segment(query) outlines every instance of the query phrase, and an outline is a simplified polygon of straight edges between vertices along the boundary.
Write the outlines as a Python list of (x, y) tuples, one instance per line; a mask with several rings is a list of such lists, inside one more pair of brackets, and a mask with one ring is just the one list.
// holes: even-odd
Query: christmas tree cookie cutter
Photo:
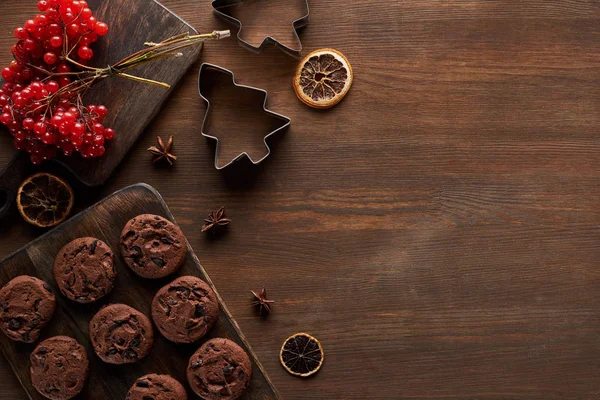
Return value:
[(232, 7), (238, 6), (247, 1), (258, 1), (256, 0), (212, 0), (212, 6), (214, 11), (218, 16), (235, 25), (239, 28), (237, 36), (238, 42), (244, 47), (251, 51), (258, 53), (262, 51), (267, 44), (274, 44), (283, 51), (295, 57), (301, 57), (302, 45), (297, 31), (308, 24), (310, 15), (308, 0), (305, 1), (306, 6), (304, 15), (292, 22), (292, 27), (297, 45), (297, 49), (283, 44), (271, 35), (266, 35), (260, 45), (256, 46), (242, 39), (243, 24), (240, 20), (228, 14), (226, 10)]
[[(200, 96), (207, 105), (201, 129), (201, 135), (216, 142), (214, 165), (217, 170), (223, 169), (229, 166), (235, 162), (245, 157), (255, 166), (265, 160), (271, 153), (271, 149), (266, 140), (275, 134), (283, 131), (289, 127), (291, 123), (291, 119), (283, 115), (269, 110), (266, 106), (268, 93), (264, 90), (259, 88), (238, 84), (235, 80), (235, 76), (233, 72), (217, 65), (207, 63), (203, 63), (200, 68), (198, 87)], [(262, 94), (260, 103), (258, 109), (265, 115), (272, 119), (274, 128), (265, 133), (263, 140), (264, 145), (266, 149), (266, 154), (260, 158), (255, 160), (247, 151), (243, 151), (225, 162), (223, 164), (220, 159), (220, 148), (221, 142), (219, 138), (207, 131), (208, 122), (211, 112), (211, 102), (206, 93), (203, 92), (202, 82), (209, 73), (218, 73), (230, 77), (232, 85), (237, 89), (248, 90), (255, 91)], [(239, 123), (238, 127), (242, 130), (243, 126)]]

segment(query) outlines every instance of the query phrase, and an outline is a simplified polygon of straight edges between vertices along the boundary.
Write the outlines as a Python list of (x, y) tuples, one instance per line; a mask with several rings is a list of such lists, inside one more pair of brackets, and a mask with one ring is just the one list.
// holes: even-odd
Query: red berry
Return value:
[(85, 144), (90, 144), (94, 141), (93, 140), (94, 135), (90, 132), (88, 132), (83, 135), (83, 139)]
[(103, 105), (98, 105), (94, 110), (100, 119), (102, 119), (106, 116), (108, 111), (106, 107)]
[(11, 122), (12, 122), (12, 116), (8, 113), (4, 113), (0, 114), (0, 123), (7, 125)]
[(58, 36), (62, 35), (63, 31), (61, 26), (60, 25), (55, 23), (50, 23), (46, 28), (46, 30), (49, 36)]
[(46, 17), (50, 20), (55, 22), (59, 22), (61, 21), (61, 17), (59, 12), (56, 10), (52, 8), (49, 8), (46, 12)]
[(103, 133), (105, 140), (111, 140), (114, 138), (115, 132), (112, 128), (106, 128)]
[(40, 41), (43, 41), (47, 38), (47, 34), (44, 28), (39, 28), (34, 32), (30, 34), (36, 39)]
[(83, 8), (83, 5), (77, 0), (76, 0), (72, 2), (71, 7), (74, 13), (76, 14), (80, 14)]
[(103, 125), (99, 123), (95, 123), (93, 127), (93, 130), (95, 134), (101, 135), (103, 134), (105, 129)]
[(95, 33), (91, 33), (83, 36), (82, 37), (80, 41), (80, 45), (84, 46), (88, 46), (93, 43), (97, 41), (97, 36), (99, 36)]
[(24, 24), (24, 29), (28, 32), (34, 32), (38, 29), (37, 25), (34, 20), (30, 19), (31, 20), (27, 20)]
[(52, 36), (49, 40), (50, 45), (54, 48), (58, 48), (62, 46), (63, 41), (62, 37), (58, 36)]
[(70, 138), (71, 142), (76, 148), (80, 147), (83, 143), (83, 137), (81, 136), (76, 136), (72, 135)]
[(39, 82), (35, 82), (30, 85), (31, 90), (35, 93), (40, 92), (43, 87), (41, 83)]
[(35, 124), (34, 120), (31, 118), (25, 118), (22, 123), (24, 129), (25, 128), (27, 130), (32, 130)]
[(66, 86), (71, 83), (71, 79), (69, 77), (65, 76), (60, 76), (58, 80), (60, 87), (62, 87)]
[(71, 127), (71, 131), (72, 135), (80, 136), (84, 134), (85, 132), (85, 127), (82, 123), (76, 122)]
[(43, 12), (47, 10), (49, 7), (48, 2), (44, 0), (39, 0), (37, 6), (39, 11)]
[(74, 123), (76, 119), (76, 116), (73, 114), (69, 112), (65, 112), (63, 115), (63, 119), (67, 122), (70, 123)]
[(39, 136), (40, 136), (45, 134), (47, 130), (47, 127), (45, 123), (43, 122), (39, 122), (35, 124), (34, 129), (34, 133)]
[(54, 144), (55, 140), (53, 133), (47, 132), (46, 133), (42, 135), (41, 140), (43, 143), (47, 145)]
[[(86, 21), (93, 15), (92, 10), (86, 7), (84, 8), (82, 8), (80, 15), (80, 16), (82, 20)], [(81, 5), (81, 2), (80, 3)]]
[(14, 30), (14, 35), (17, 39), (22, 40), (29, 38), (29, 34), (28, 33), (24, 28), (20, 27), (19, 27)]
[(65, 122), (61, 123), (58, 128), (61, 135), (66, 136), (70, 134), (71, 130), (71, 123)]
[(87, 27), (91, 30), (95, 29), (96, 23), (97, 25), (97, 20), (95, 17), (91, 16), (91, 17), (87, 19)]
[(79, 25), (73, 23), (68, 25), (67, 24), (66, 31), (69, 36), (74, 36), (78, 34), (79, 32)]
[(10, 132), (10, 133), (14, 135), (20, 128), (20, 124), (18, 121), (14, 121), (14, 120), (10, 122), (9, 123), (7, 126)]
[(81, 46), (80, 48), (79, 46), (78, 53), (79, 57), (85, 60), (90, 60), (92, 59), (94, 54), (92, 49), (86, 46)]
[(42, 27), (46, 26), (48, 22), (48, 18), (44, 15), (42, 14), (38, 14), (34, 19), (35, 25), (36, 23), (37, 27)]
[(59, 85), (57, 81), (51, 80), (52, 81), (48, 81), (45, 86), (46, 90), (50, 93), (53, 94), (57, 92), (60, 86)]
[(55, 53), (51, 52), (47, 52), (44, 56), (44, 62), (49, 65), (53, 65), (54, 64), (58, 61), (58, 57)]
[(61, 124), (63, 120), (62, 116), (58, 114), (56, 114), (51, 118), (51, 122), (54, 127), (59, 127)]
[(32, 75), (31, 73), (31, 69), (27, 68), (23, 68), (22, 72), (21, 72), (23, 80), (28, 81), (30, 80)]
[(94, 144), (99, 146), (104, 144), (104, 140), (105, 140), (103, 136), (98, 134), (94, 136), (93, 141)]
[(35, 92), (31, 89), (33, 88), (29, 87), (21, 91), (21, 97), (22, 97), (27, 100), (28, 100), (35, 97)]
[(35, 49), (37, 45), (35, 41), (33, 39), (29, 38), (23, 41), (23, 46), (26, 51), (31, 52)]
[(4, 67), (1, 72), (2, 77), (3, 77), (6, 82), (12, 82), (14, 77), (13, 75), (13, 71), (8, 67)]
[(56, 72), (60, 73), (71, 72), (71, 68), (68, 64), (64, 63), (58, 64)]
[(97, 22), (96, 26), (95, 27), (95, 31), (99, 36), (103, 36), (107, 34), (108, 32), (108, 26), (106, 23), (102, 22)]
[(21, 64), (19, 64), (16, 60), (12, 60), (9, 65), (9, 68), (15, 73), (22, 71), (23, 68)]

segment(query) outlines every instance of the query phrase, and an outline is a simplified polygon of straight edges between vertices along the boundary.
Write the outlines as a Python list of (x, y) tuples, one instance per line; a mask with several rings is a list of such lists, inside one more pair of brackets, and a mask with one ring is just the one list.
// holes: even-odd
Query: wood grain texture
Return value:
[[(239, 83), (265, 88), (269, 93), (268, 108), (292, 118), (290, 130), (272, 145), (272, 155), (257, 169), (244, 164), (233, 170), (214, 171), (214, 149), (199, 133), (205, 107), (197, 92), (197, 63), (103, 189), (88, 192), (76, 183), (77, 207), (84, 207), (126, 185), (144, 180), (159, 189), (215, 284), (284, 399), (587, 400), (600, 397), (600, 263), (600, 3), (592, 0), (422, 0), (402, 1), (310, 1), (311, 23), (299, 33), (306, 53), (321, 47), (336, 47), (351, 60), (356, 77), (350, 93), (338, 106), (326, 112), (313, 111), (298, 101), (290, 84), (297, 61), (272, 47), (257, 55), (245, 50), (234, 40), (206, 44), (201, 60), (233, 70)], [(278, 352), (283, 339), (302, 330), (320, 339), (327, 355), (322, 370), (311, 380), (293, 379), (279, 365)], [(209, 0), (164, 0), (164, 4), (201, 31), (231, 27), (213, 15)], [(7, 254), (39, 235), (16, 216), (0, 225), (0, 254)], [(229, 234), (214, 242), (199, 232), (206, 213), (224, 204), (233, 221)], [(175, 134), (176, 167), (152, 166), (146, 148), (168, 134)], [(276, 304), (270, 320), (259, 320), (249, 305), (249, 291), (265, 284)], [(0, 23), (11, 28), (32, 14), (25, 2), (0, 1)], [(21, 400), (19, 387), (4, 365), (0, 395)], [(8, 62), (10, 38), (0, 38), (0, 60)], [(0, 154), (7, 161), (11, 152), (3, 149)]]
[[(153, 346), (148, 356), (137, 363), (124, 366), (105, 364), (96, 356), (90, 342), (88, 326), (91, 319), (100, 308), (108, 304), (125, 303), (150, 317), (151, 313), (151, 299), (160, 288), (173, 280), (173, 276), (157, 280), (142, 279), (130, 270), (118, 254), (119, 242), (122, 229), (129, 220), (140, 214), (157, 214), (172, 220), (172, 215), (157, 192), (151, 187), (144, 185), (134, 185), (125, 188), (81, 213), (12, 255), (0, 263), (0, 287), (21, 274), (35, 276), (49, 283), (55, 293), (60, 293), (51, 273), (54, 257), (64, 245), (79, 237), (95, 237), (107, 243), (115, 252), (115, 267), (118, 273), (114, 290), (105, 298), (93, 304), (81, 306), (57, 294), (57, 312), (42, 334), (41, 340), (52, 336), (63, 335), (73, 337), (86, 348), (90, 362), (90, 375), (82, 393), (82, 398), (99, 400), (123, 398), (138, 377), (151, 373), (168, 374), (185, 383), (187, 362), (199, 344), (179, 345), (172, 343), (156, 332)], [(279, 398), (246, 341), (188, 243), (188, 252), (184, 265), (174, 276), (197, 276), (208, 282), (215, 290), (220, 303), (219, 318), (206, 337), (225, 337), (233, 340), (245, 348), (252, 360), (252, 381), (243, 398), (259, 400), (275, 399)], [(37, 344), (26, 344), (14, 342), (2, 335), (0, 339), (0, 345), (13, 370), (32, 399), (44, 399), (31, 385), (28, 356)]]

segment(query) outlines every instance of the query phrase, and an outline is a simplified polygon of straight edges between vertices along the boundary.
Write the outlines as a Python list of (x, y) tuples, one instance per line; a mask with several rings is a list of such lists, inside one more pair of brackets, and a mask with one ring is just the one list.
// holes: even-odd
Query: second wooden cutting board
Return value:
[[(153, 372), (172, 375), (185, 385), (191, 398), (195, 398), (186, 382), (186, 370), (189, 357), (209, 337), (228, 337), (245, 348), (252, 362), (252, 378), (249, 388), (241, 399), (278, 399), (279, 395), (253, 352), (188, 243), (188, 254), (184, 265), (179, 272), (172, 276), (157, 280), (149, 280), (138, 277), (125, 264), (120, 256), (118, 247), (121, 230), (127, 221), (137, 215), (147, 213), (160, 215), (172, 221), (172, 216), (159, 194), (151, 187), (140, 184), (123, 189), (70, 219), (0, 262), (0, 287), (18, 275), (32, 275), (44, 280), (50, 284), (57, 297), (57, 310), (53, 319), (43, 331), (40, 341), (55, 335), (67, 335), (75, 338), (86, 348), (90, 362), (90, 375), (80, 398), (93, 400), (124, 399), (128, 390), (138, 377)], [(195, 344), (179, 345), (168, 341), (155, 330), (155, 343), (148, 357), (134, 364), (122, 365), (105, 364), (95, 354), (90, 344), (88, 325), (91, 318), (103, 305), (114, 303), (125, 303), (150, 316), (151, 301), (158, 289), (175, 278), (183, 275), (195, 275), (206, 281), (215, 289), (220, 305), (219, 319), (207, 336)], [(93, 236), (104, 241), (115, 251), (115, 263), (118, 273), (115, 289), (105, 298), (95, 304), (81, 305), (68, 300), (60, 294), (52, 275), (52, 268), (55, 256), (65, 244), (77, 237)], [(40, 400), (45, 399), (32, 387), (29, 371), (29, 356), (36, 345), (13, 342), (0, 332), (0, 345), (12, 368), (31, 399)]]

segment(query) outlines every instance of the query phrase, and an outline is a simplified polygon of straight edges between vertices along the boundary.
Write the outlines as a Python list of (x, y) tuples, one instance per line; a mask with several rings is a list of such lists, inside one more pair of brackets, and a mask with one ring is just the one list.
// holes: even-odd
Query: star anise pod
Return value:
[(205, 223), (203, 226), (201, 231), (203, 232), (211, 230), (213, 231), (217, 231), (228, 225), (232, 220), (225, 218), (225, 210), (223, 206), (219, 210), (211, 212), (206, 219), (204, 219)]
[(271, 307), (269, 304), (274, 302), (273, 300), (269, 300), (266, 298), (267, 294), (266, 292), (266, 288), (263, 286), (262, 290), (258, 293), (252, 290), (251, 292), (255, 299), (252, 304), (259, 307), (259, 312), (262, 316), (264, 310), (267, 316), (271, 311)]
[(147, 149), (149, 151), (154, 155), (153, 164), (163, 159), (166, 159), (170, 165), (173, 165), (174, 161), (176, 161), (177, 157), (171, 153), (173, 142), (173, 136), (170, 136), (168, 141), (166, 145), (164, 143), (161, 137), (158, 135), (157, 140), (158, 146), (152, 146)]

